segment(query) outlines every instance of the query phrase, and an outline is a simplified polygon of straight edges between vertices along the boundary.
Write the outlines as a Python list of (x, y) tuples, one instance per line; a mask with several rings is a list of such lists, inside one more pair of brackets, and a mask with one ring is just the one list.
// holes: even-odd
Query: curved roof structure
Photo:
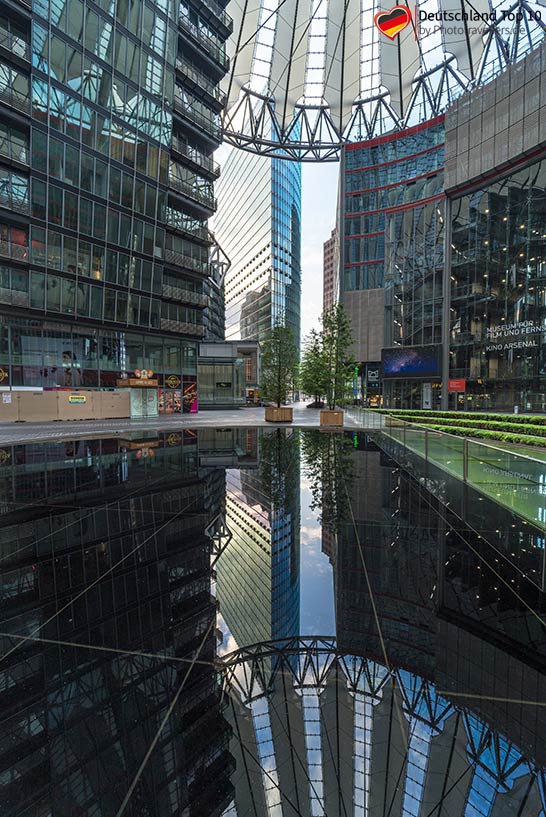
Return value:
[(223, 82), (228, 102), (224, 118), (224, 137), (229, 143), (256, 152), (300, 160), (337, 160), (342, 142), (363, 140), (428, 119), (443, 111), (458, 95), (490, 79), (541, 42), (546, 30), (546, 5), (534, 0), (422, 0), (398, 6), (376, 0), (371, 4), (361, 0), (231, 0), (229, 10), (234, 18), (234, 29), (228, 45), (230, 69)]
[[(226, 714), (233, 728), (231, 749), (236, 761), (234, 801), (223, 817), (266, 817), (291, 815), (349, 817), (362, 814), (413, 817), (417, 815), (463, 815), (467, 817), (501, 817), (508, 814), (540, 815), (546, 812), (545, 770), (479, 712), (480, 698), (469, 700), (438, 689), (431, 681), (406, 670), (385, 666), (374, 659), (340, 653), (331, 637), (297, 637), (247, 647), (224, 657), (222, 667), (229, 704)], [(499, 713), (505, 699), (499, 698)]]

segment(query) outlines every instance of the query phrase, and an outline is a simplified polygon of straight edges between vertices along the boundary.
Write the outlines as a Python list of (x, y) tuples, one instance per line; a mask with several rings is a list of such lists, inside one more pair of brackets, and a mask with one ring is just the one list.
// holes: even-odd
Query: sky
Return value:
[[(323, 244), (330, 236), (336, 222), (337, 193), (339, 162), (328, 163), (304, 163), (302, 167), (302, 267), (301, 330), (302, 341), (312, 328), (319, 328), (319, 318), (322, 312), (322, 274)], [(226, 160), (231, 148), (225, 144), (215, 154), (215, 160), (222, 165)]]
[(313, 327), (319, 328), (318, 320), (322, 312), (322, 278), (323, 244), (329, 238), (336, 223), (337, 191), (339, 163), (307, 163), (303, 165), (302, 176), (302, 290), (301, 313), (301, 335), (303, 339)]

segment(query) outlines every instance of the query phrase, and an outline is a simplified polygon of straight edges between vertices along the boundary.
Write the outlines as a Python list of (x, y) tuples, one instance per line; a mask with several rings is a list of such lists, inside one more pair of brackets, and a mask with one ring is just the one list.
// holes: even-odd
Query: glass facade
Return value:
[[(424, 124), (368, 142), (351, 144), (344, 148), (344, 207), (343, 218), (344, 238), (341, 292), (353, 324), (353, 333), (359, 339), (368, 336), (368, 342), (356, 343), (363, 386), (361, 396), (364, 401), (380, 400), (380, 394), (393, 405), (410, 406), (421, 401), (421, 387), (408, 380), (395, 382), (369, 380), (368, 370), (377, 370), (383, 348), (424, 346), (440, 344), (442, 340), (442, 289), (444, 225), (444, 131), (443, 116)], [(377, 290), (375, 300), (362, 293)], [(440, 400), (440, 389), (434, 389), (436, 400)]]
[[(232, 789), (228, 778), (234, 764), (229, 753), (230, 728), (223, 715), (221, 684), (212, 663), (216, 656), (215, 620), (217, 605), (211, 594), (211, 545), (203, 524), (218, 513), (214, 474), (198, 471), (198, 443), (195, 435), (170, 433), (149, 439), (75, 440), (36, 445), (2, 447), (0, 544), (2, 556), (0, 587), (3, 665), (0, 688), (0, 792), (3, 812), (12, 815), (84, 815), (91, 817), (145, 814), (154, 817), (214, 817), (227, 806)], [(177, 708), (161, 730), (161, 723), (173, 702)], [(199, 665), (190, 664), (197, 645), (201, 645)], [(148, 761), (147, 753), (155, 738), (158, 746)], [(136, 775), (142, 762), (145, 773)]]
[(450, 377), (466, 379), (466, 394), (451, 395), (451, 408), (482, 409), (512, 409), (515, 404), (523, 411), (546, 411), (546, 159), (515, 171), (453, 201), (452, 214), (450, 349)]
[[(217, 591), (223, 618), (234, 641), (240, 646), (297, 635), (299, 631), (300, 607), (300, 482), (299, 433), (280, 430), (260, 436), (258, 452), (260, 470), (229, 470), (226, 480), (226, 525), (233, 537), (217, 563)], [(253, 612), (252, 616), (247, 615), (250, 608)]]
[[(3, 122), (0, 131), (0, 315), (16, 336), (26, 321), (32, 321), (33, 330), (52, 340), (42, 349), (43, 361), (27, 360), (24, 343), (7, 364), (36, 369), (33, 373), (10, 372), (9, 385), (52, 386), (49, 355), (60, 357), (69, 335), (74, 358), (86, 362), (88, 386), (116, 385), (102, 376), (107, 369), (130, 376), (133, 362), (123, 349), (133, 347), (133, 358), (154, 371), (195, 378), (197, 342), (205, 333), (211, 239), (206, 222), (216, 208), (212, 185), (220, 172), (211, 155), (219, 143), (219, 113), (224, 102), (217, 86), (227, 67), (224, 45), (231, 22), (220, 6), (203, 23), (200, 0), (178, 7), (172, 0), (120, 3), (79, 0), (39, 0), (28, 14), (23, 4), (0, 20), (0, 37), (9, 47), (10, 59), (0, 56), (0, 104)], [(92, 338), (88, 352), (77, 333)], [(106, 343), (115, 351), (102, 352)]]
[(226, 162), (218, 188), (219, 211), (215, 226), (215, 236), (232, 263), (225, 280), (226, 340), (262, 340), (278, 320), (285, 321), (292, 330), (299, 347), (301, 300), (301, 167), (300, 163), (251, 155), (243, 151), (232, 150)]

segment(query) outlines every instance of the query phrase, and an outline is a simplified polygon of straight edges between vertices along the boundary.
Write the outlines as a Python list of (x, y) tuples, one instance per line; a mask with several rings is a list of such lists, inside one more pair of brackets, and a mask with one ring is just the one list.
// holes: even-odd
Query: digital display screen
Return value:
[(441, 374), (440, 360), (441, 354), (441, 345), (431, 345), (429, 346), (401, 347), (382, 350), (382, 370), (383, 378), (390, 379), (414, 378), (427, 379), (439, 378)]

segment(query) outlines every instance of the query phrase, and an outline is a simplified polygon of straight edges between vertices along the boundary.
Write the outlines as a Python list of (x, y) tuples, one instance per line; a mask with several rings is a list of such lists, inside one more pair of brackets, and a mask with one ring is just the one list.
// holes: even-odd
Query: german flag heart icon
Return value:
[(411, 22), (411, 14), (409, 9), (405, 6), (395, 6), (390, 11), (384, 12), (379, 12), (375, 15), (374, 20), (376, 27), (384, 34), (392, 40)]

